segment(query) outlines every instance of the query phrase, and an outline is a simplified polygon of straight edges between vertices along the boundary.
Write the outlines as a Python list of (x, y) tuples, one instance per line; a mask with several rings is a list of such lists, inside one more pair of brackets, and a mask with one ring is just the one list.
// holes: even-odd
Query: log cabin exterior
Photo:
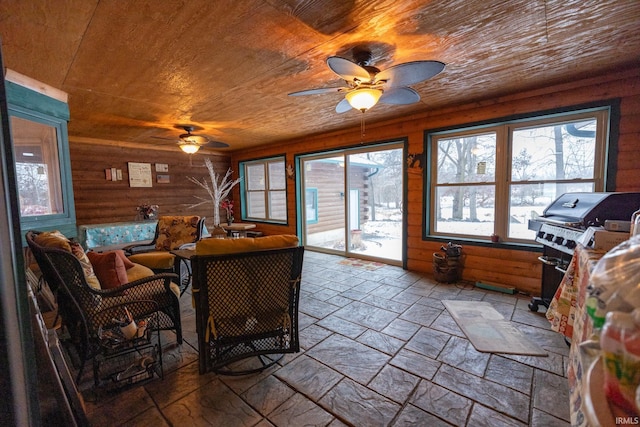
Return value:
[[(344, 227), (345, 219), (345, 214), (343, 175), (344, 164), (337, 161), (326, 160), (313, 163), (313, 167), (305, 171), (305, 177), (314, 183), (315, 187), (307, 188), (312, 194), (307, 195), (305, 209), (308, 233), (313, 234), (330, 232)], [(368, 219), (369, 205), (370, 201), (369, 194), (369, 174), (382, 166), (371, 165), (352, 165), (348, 179), (350, 191), (357, 191), (358, 199), (355, 205), (357, 209), (357, 223), (356, 227)]]

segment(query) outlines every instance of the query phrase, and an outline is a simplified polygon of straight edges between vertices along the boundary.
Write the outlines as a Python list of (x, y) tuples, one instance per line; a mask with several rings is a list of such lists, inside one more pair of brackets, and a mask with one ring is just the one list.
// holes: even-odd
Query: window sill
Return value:
[(436, 236), (428, 235), (423, 237), (422, 241), (439, 242), (445, 243), (452, 242), (457, 244), (481, 247), (486, 247), (502, 249), (506, 249), (536, 252), (542, 252), (542, 245), (533, 242), (529, 243), (515, 242), (492, 242), (484, 239), (462, 238), (454, 236)]
[(277, 221), (260, 219), (250, 218), (242, 218), (242, 222), (248, 222), (258, 224), (279, 225), (283, 226), (287, 226), (289, 222), (285, 221)]

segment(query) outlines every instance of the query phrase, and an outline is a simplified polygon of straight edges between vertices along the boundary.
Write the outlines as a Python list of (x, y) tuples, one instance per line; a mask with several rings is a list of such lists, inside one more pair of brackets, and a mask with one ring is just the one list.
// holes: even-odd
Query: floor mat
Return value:
[(359, 259), (353, 258), (346, 258), (338, 262), (339, 264), (366, 269), (367, 270), (376, 270), (381, 267), (385, 266), (385, 264), (378, 262)]
[(482, 352), (542, 356), (548, 356), (546, 352), (520, 332), (513, 323), (507, 320), (487, 302), (472, 301), (442, 300), (443, 304), (470, 341), (476, 350)]

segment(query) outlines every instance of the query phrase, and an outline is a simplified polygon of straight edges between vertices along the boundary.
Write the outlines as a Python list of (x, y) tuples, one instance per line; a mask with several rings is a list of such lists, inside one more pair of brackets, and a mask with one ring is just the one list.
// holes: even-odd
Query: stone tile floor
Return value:
[[(300, 336), (302, 352), (285, 357), (275, 366), (259, 374), (237, 377), (198, 373), (196, 332), (190, 294), (182, 296), (184, 344), (178, 347), (173, 333), (163, 333), (164, 379), (155, 378), (143, 384), (96, 396), (90, 372), (84, 376), (80, 386), (86, 400), (88, 416), (94, 426), (132, 425), (177, 426), (362, 426), (569, 426), (569, 402), (566, 372), (568, 348), (560, 335), (551, 331), (543, 314), (531, 312), (527, 306), (530, 299), (475, 288), (470, 283), (440, 284), (427, 277), (390, 265), (373, 271), (340, 264), (341, 257), (306, 251), (300, 305)], [(475, 350), (440, 302), (446, 299), (480, 300), (489, 302), (527, 336), (548, 351), (548, 357), (480, 353)]]

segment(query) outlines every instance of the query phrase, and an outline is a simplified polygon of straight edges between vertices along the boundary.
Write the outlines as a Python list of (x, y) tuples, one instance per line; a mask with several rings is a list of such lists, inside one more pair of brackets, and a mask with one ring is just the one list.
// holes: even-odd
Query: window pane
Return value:
[(438, 139), (437, 144), (438, 149), (437, 158), (437, 180), (438, 184), (448, 183), (495, 182), (496, 135), (492, 133), (446, 139)]
[(494, 213), (495, 187), (491, 186), (441, 186), (436, 189), (435, 224), (435, 231), (439, 233), (485, 236), (490, 236), (494, 231), (495, 211)]
[(561, 123), (531, 128), (521, 128), (513, 131), (512, 154), (512, 181), (542, 180), (594, 179), (594, 173), (596, 138), (596, 119), (590, 119), (577, 122)]
[(266, 210), (264, 192), (248, 192), (247, 195), (247, 200), (248, 204), (247, 209), (247, 213), (248, 217), (253, 218), (259, 218), (263, 219), (266, 218)]
[(545, 207), (562, 194), (569, 192), (591, 192), (604, 190), (605, 159), (600, 157), (605, 154), (607, 131), (599, 128), (609, 120), (607, 106), (597, 110), (527, 118), (495, 124), (481, 128), (462, 128), (430, 135), (432, 143), (429, 147), (434, 162), (430, 163), (432, 183), (435, 188), (434, 199), (429, 202), (429, 233), (487, 238), (495, 232), (505, 241), (525, 240), (533, 241), (534, 237), (528, 227), (528, 220), (542, 213)]
[(286, 220), (286, 195), (285, 191), (269, 191), (269, 205), (270, 219), (279, 220)]
[(528, 220), (533, 219), (543, 213), (544, 209), (563, 193), (570, 192), (595, 192), (594, 184), (590, 182), (586, 183), (557, 183), (535, 184), (524, 184), (512, 185), (510, 193), (509, 222), (508, 237), (518, 239), (531, 239), (534, 237), (531, 230), (528, 229)]
[(246, 183), (248, 191), (257, 190), (265, 190), (265, 169), (263, 164), (253, 164), (246, 167)]
[(15, 147), (16, 169), (21, 216), (31, 216), (59, 214), (64, 212), (62, 196), (61, 180), (59, 164), (57, 132), (55, 127), (13, 116), (11, 122), (13, 140)]
[(243, 197), (243, 201), (246, 205), (246, 209), (243, 214), (243, 219), (256, 220), (272, 220), (280, 222), (287, 220), (286, 188), (286, 171), (284, 157), (273, 158), (253, 161), (241, 164), (245, 173), (245, 184)]
[(268, 164), (269, 172), (269, 188), (272, 190), (284, 190), (286, 187), (286, 177), (284, 160), (280, 162), (271, 162)]
[(307, 188), (305, 192), (305, 209), (306, 221), (309, 223), (316, 223), (318, 220), (318, 204), (317, 197), (318, 193), (317, 188)]

